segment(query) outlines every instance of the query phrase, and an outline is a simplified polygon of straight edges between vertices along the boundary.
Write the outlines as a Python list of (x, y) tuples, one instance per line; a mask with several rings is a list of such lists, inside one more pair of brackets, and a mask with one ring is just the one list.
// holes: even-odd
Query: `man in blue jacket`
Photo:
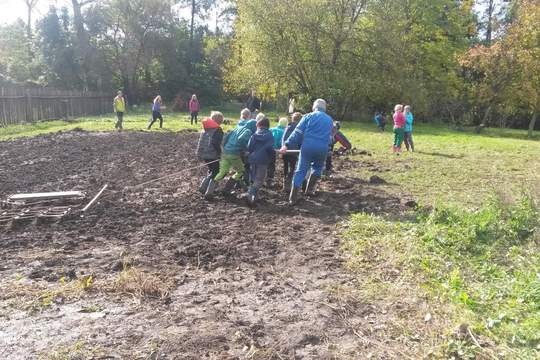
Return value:
[(305, 191), (307, 195), (313, 195), (316, 189), (316, 185), (322, 175), (329, 146), (332, 138), (333, 120), (326, 112), (326, 102), (322, 99), (317, 99), (313, 104), (311, 113), (304, 115), (290, 136), (285, 142), (280, 151), (284, 155), (289, 148), (296, 148), (300, 145), (300, 152), (299, 163), (295, 172), (289, 202), (292, 205), (296, 204), (302, 183), (311, 167), (311, 171), (307, 186)]

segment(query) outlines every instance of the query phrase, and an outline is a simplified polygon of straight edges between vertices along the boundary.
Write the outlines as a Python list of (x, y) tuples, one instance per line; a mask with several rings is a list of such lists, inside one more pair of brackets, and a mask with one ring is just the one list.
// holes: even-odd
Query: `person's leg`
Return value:
[(156, 120), (157, 118), (157, 114), (154, 110), (152, 113), (152, 116), (148, 124), (147, 128), (149, 131)]
[(163, 117), (161, 113), (159, 111), (158, 113), (158, 117), (160, 121), (160, 128), (163, 128)]
[(310, 167), (312, 161), (309, 152), (303, 150), (300, 154), (297, 166), (294, 174), (293, 183), (294, 188), (301, 188), (303, 182), (307, 174)]
[(274, 158), (267, 168), (267, 183), (268, 187), (272, 187), (274, 182), (276, 165), (276, 159), (274, 156)]
[(198, 118), (198, 112), (194, 112), (194, 118), (195, 124), (197, 124)]
[(305, 191), (307, 195), (314, 195), (315, 193), (317, 184), (321, 178), (329, 153), (322, 151), (314, 152), (312, 155), (311, 171)]
[(118, 115), (119, 130), (123, 130), (123, 117), (124, 113), (123, 112), (119, 112)]
[(412, 132), (409, 132), (409, 142), (411, 149), (412, 152), (414, 152), (414, 144), (412, 136)]
[(218, 182), (221, 180), (228, 174), (230, 169), (232, 165), (231, 158), (229, 155), (223, 155), (219, 164), (219, 171), (217, 175), (212, 179), (216, 182)]
[(409, 137), (410, 133), (408, 132), (404, 132), (404, 141), (407, 151), (410, 151)]
[(399, 152), (401, 152), (401, 145), (403, 142), (404, 133), (403, 128), (398, 128), (397, 130), (398, 138), (398, 142), (396, 146), (396, 150)]
[(242, 160), (240, 156), (236, 156), (233, 158), (231, 158), (231, 166), (236, 172), (233, 176), (233, 180), (239, 181), (241, 180), (244, 174), (245, 170), (245, 165)]
[(208, 168), (208, 175), (213, 179), (216, 177), (219, 172), (220, 168), (220, 163), (219, 161), (211, 160), (207, 160), (208, 164), (207, 166)]
[(330, 175), (332, 173), (333, 169), (332, 157), (333, 153), (332, 150), (330, 150), (327, 155), (325, 163), (325, 171), (326, 175)]

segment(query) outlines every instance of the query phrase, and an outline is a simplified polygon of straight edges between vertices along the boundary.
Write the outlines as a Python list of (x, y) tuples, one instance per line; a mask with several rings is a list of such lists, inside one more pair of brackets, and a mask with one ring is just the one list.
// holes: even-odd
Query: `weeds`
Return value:
[[(384, 291), (371, 290), (371, 295), (375, 294), (385, 301), (399, 300), (415, 281), (436, 309), (444, 307), (452, 321), (442, 325), (454, 327), (461, 323), (461, 336), (448, 327), (446, 342), (439, 351), (445, 356), (460, 359), (475, 358), (479, 353), (498, 358), (536, 359), (540, 354), (540, 212), (531, 198), (525, 196), (512, 203), (493, 197), (483, 206), (475, 210), (467, 210), (452, 206), (437, 205), (432, 211), (420, 211), (415, 221), (399, 223), (364, 214), (354, 215), (350, 226), (345, 233), (347, 240), (345, 249), (351, 256), (349, 266), (371, 273), (363, 284), (372, 284), (372, 288)], [(403, 271), (398, 278), (388, 276), (392, 269)], [(437, 306), (437, 301), (442, 301), (442, 306)]]
[(125, 267), (113, 284), (110, 290), (116, 292), (128, 294), (141, 298), (153, 298), (161, 300), (168, 298), (170, 290), (172, 289), (174, 284), (171, 280), (152, 274), (144, 272), (142, 270), (135, 268), (129, 268)]

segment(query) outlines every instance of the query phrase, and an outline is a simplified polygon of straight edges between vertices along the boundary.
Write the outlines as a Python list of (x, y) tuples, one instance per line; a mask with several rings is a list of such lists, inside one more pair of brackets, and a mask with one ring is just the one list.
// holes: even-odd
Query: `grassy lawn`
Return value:
[(537, 205), (540, 198), (540, 140), (527, 140), (525, 131), (489, 129), (481, 135), (454, 131), (438, 126), (416, 125), (414, 137), (417, 152), (396, 156), (390, 152), (392, 134), (378, 132), (369, 124), (352, 124), (344, 128), (354, 145), (370, 152), (372, 157), (361, 156), (358, 174), (365, 179), (377, 174), (388, 182), (379, 187), (395, 195), (405, 194), (417, 200), (422, 207), (397, 219), (361, 213), (353, 216), (344, 228), (344, 251), (349, 257), (348, 267), (358, 274), (361, 301), (388, 305), (405, 302), (414, 294), (410, 303), (427, 302), (425, 310), (414, 304), (411, 316), (405, 315), (396, 321), (401, 333), (423, 333), (424, 354), (437, 358), (470, 359), (540, 359), (540, 212)]
[[(111, 113), (99, 116), (94, 116), (79, 118), (72, 121), (64, 121), (60, 120), (41, 122), (34, 124), (29, 124), (10, 126), (4, 128), (0, 128), (0, 141), (23, 137), (35, 136), (41, 134), (62, 131), (68, 131), (76, 128), (91, 131), (114, 131), (116, 119), (115, 115)], [(152, 127), (152, 131), (176, 131), (184, 129), (200, 129), (200, 125), (190, 125), (190, 116), (188, 112), (170, 112), (166, 111), (163, 113), (164, 121), (164, 126), (163, 130), (159, 130), (159, 119)], [(135, 131), (146, 130), (150, 116), (150, 112), (143, 112), (138, 110), (129, 112), (124, 115), (124, 129), (128, 131)], [(231, 120), (231, 124), (235, 124), (239, 118), (239, 112), (231, 106), (226, 106), (224, 110), (220, 108), (213, 109), (207, 108), (203, 109), (199, 114), (199, 121), (210, 115), (210, 110), (221, 110), (224, 114), (226, 119)], [(270, 112), (266, 114), (273, 120), (278, 116), (274, 113)], [(226, 129), (231, 126), (225, 126)]]
[[(427, 344), (425, 352), (439, 358), (472, 359), (477, 358), (538, 359), (540, 355), (540, 215), (536, 202), (540, 199), (540, 133), (532, 140), (526, 139), (526, 131), (487, 129), (479, 135), (469, 131), (453, 131), (444, 126), (416, 124), (414, 135), (416, 153), (391, 154), (392, 133), (379, 133), (371, 123), (343, 123), (343, 130), (357, 149), (368, 151), (372, 156), (357, 156), (360, 163), (354, 174), (365, 180), (375, 174), (387, 182), (377, 186), (390, 194), (412, 196), (421, 206), (397, 219), (361, 213), (353, 215), (343, 228), (344, 248), (350, 270), (358, 274), (359, 300), (369, 303), (386, 304), (404, 303), (413, 294), (429, 305), (429, 318), (419, 313), (418, 306), (411, 300), (416, 315), (399, 319), (399, 331), (414, 333), (430, 324), (430, 332), (423, 331), (421, 342)], [(80, 128), (91, 131), (113, 131), (115, 119), (112, 115), (83, 118), (73, 122), (55, 121), (0, 129), (0, 140)], [(189, 125), (188, 113), (164, 113), (166, 129), (153, 131), (174, 131), (201, 127)], [(144, 130), (150, 113), (127, 113), (125, 120), (125, 130)], [(227, 109), (223, 114), (235, 124), (238, 117), (238, 109)], [(204, 109), (200, 117), (207, 115), (210, 109)], [(273, 113), (269, 116), (274, 120), (278, 116)]]

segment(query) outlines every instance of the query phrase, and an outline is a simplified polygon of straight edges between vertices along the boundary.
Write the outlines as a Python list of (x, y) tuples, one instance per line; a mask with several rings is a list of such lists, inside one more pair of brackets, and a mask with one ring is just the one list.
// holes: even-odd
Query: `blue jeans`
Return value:
[(293, 182), (293, 187), (300, 188), (310, 169), (312, 169), (312, 174), (316, 176), (320, 177), (324, 168), (326, 159), (328, 152), (328, 147), (318, 148), (302, 147), (298, 161), (298, 164), (294, 175)]

